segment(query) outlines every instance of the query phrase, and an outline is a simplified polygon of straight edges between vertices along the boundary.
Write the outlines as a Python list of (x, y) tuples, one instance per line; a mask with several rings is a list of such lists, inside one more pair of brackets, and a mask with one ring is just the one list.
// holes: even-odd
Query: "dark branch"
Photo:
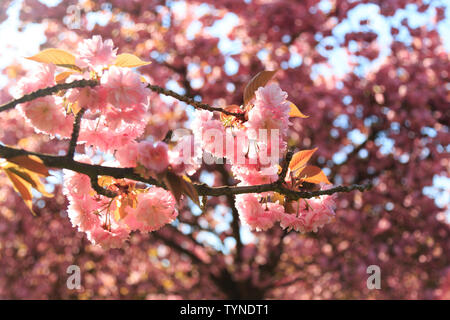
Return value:
[(290, 148), (287, 153), (285, 158), (281, 173), (280, 172), (279, 178), (279, 182), (280, 184), (284, 182), (287, 173), (289, 168), (289, 163), (291, 162), (294, 152), (294, 148)]
[(86, 110), (87, 109), (81, 108), (75, 117), (71, 138), (67, 155), (68, 158), (73, 159), (78, 138), (80, 130), (80, 128), (81, 120)]
[(213, 107), (207, 104), (196, 101), (192, 98), (181, 95), (171, 90), (167, 89), (154, 85), (148, 84), (148, 88), (157, 93), (172, 97), (178, 100), (186, 103), (193, 106), (194, 108), (199, 109), (207, 110), (212, 112), (215, 111), (220, 112), (226, 115), (233, 116), (239, 119), (244, 119), (244, 113), (238, 113), (230, 112), (219, 107)]
[[(238, 210), (237, 210), (234, 196), (230, 194), (231, 195), (227, 195), (227, 200), (230, 207), (232, 211), (232, 215), (233, 219), (231, 224), (233, 235), (236, 241), (236, 262), (239, 263), (242, 261), (242, 256), (241, 254), (243, 246), (242, 240), (240, 234), (240, 225), (239, 221), (240, 221)], [(233, 180), (225, 166), (222, 164), (217, 165), (217, 170), (221, 173), (222, 177), (222, 184), (229, 185)]]
[(66, 90), (72, 88), (93, 87), (98, 85), (98, 81), (94, 80), (78, 80), (68, 83), (58, 84), (54, 86), (38, 90), (24, 96), (18, 99), (13, 100), (0, 106), (0, 112), (8, 110), (13, 108), (19, 104), (31, 101), (38, 98), (51, 95), (58, 92), (62, 90)]
[[(158, 186), (165, 187), (162, 183), (152, 178), (145, 178), (134, 172), (134, 168), (125, 168), (109, 167), (100, 165), (88, 164), (69, 159), (65, 156), (58, 156), (48, 155), (0, 145), (0, 157), (7, 159), (22, 155), (33, 155), (39, 157), (47, 167), (66, 169), (85, 174), (92, 178), (94, 176), (110, 176), (117, 179), (121, 179), (125, 178)], [(296, 200), (300, 198), (307, 199), (323, 195), (330, 195), (339, 192), (350, 192), (355, 190), (364, 191), (372, 188), (372, 184), (363, 185), (341, 186), (336, 187), (326, 190), (313, 191), (309, 192), (305, 191), (295, 191), (281, 185), (276, 181), (272, 183), (249, 186), (231, 186), (211, 187), (205, 184), (194, 184), (199, 195), (206, 196), (213, 196), (232, 195), (250, 193), (259, 193), (263, 192), (274, 191), (284, 195), (291, 200)]]
[[(71, 88), (94, 87), (100, 83), (96, 80), (77, 80), (72, 82), (59, 84), (47, 88), (41, 89), (9, 102), (0, 106), (0, 112), (8, 110), (13, 108), (19, 104), (31, 101), (38, 98), (54, 94), (62, 90), (66, 90)], [(198, 102), (191, 98), (177, 93), (171, 90), (154, 85), (148, 84), (147, 87), (152, 91), (169, 96), (193, 106), (193, 108), (207, 110), (213, 112), (215, 111), (220, 112), (226, 115), (233, 116), (244, 121), (244, 113), (238, 113), (230, 112), (219, 107), (213, 107), (205, 103)]]
[(90, 176), (91, 184), (92, 188), (99, 194), (110, 198), (113, 198), (117, 196), (117, 194), (100, 186), (98, 183), (98, 177), (96, 176)]
[[(0, 145), (0, 157), (7, 159), (21, 155), (34, 155), (40, 158), (46, 166), (54, 168), (67, 169), (88, 175), (91, 179), (91, 181), (96, 180), (98, 176), (110, 176), (119, 179), (125, 178), (143, 182), (157, 186), (166, 187), (162, 183), (152, 178), (144, 178), (134, 172), (134, 168), (119, 168), (88, 164), (79, 162), (73, 160), (73, 156), (79, 131), (79, 122), (83, 113), (80, 113), (76, 118), (73, 132), (67, 156), (55, 156), (32, 152)], [(280, 181), (284, 180), (287, 170), (288, 164), (292, 155), (290, 150), (286, 157), (286, 162), (280, 175), (280, 179), (272, 183), (252, 186), (233, 186), (211, 187), (204, 184), (195, 184), (198, 194), (204, 196), (211, 196), (232, 195), (248, 193), (258, 193), (270, 191), (274, 191), (284, 195), (289, 199), (294, 200), (301, 198), (310, 198), (322, 195), (329, 195), (338, 192), (349, 192), (355, 190), (365, 191), (371, 188), (372, 184), (364, 185), (354, 185), (346, 187), (341, 186), (326, 190), (308, 192), (304, 191), (294, 191), (284, 186)], [(46, 96), (64, 90), (71, 88), (94, 86), (98, 85), (98, 81), (94, 80), (79, 80), (69, 83), (65, 83), (39, 90), (0, 106), (0, 112), (10, 109), (21, 103), (27, 102), (37, 98)], [(173, 97), (200, 109), (221, 112), (228, 115), (243, 119), (244, 114), (230, 112), (220, 108), (210, 106), (206, 104), (195, 101), (191, 98), (180, 95), (170, 90), (165, 89), (158, 86), (149, 84), (148, 88), (155, 92)], [(99, 189), (100, 193), (106, 195), (105, 191)], [(95, 182), (92, 188), (97, 188)]]

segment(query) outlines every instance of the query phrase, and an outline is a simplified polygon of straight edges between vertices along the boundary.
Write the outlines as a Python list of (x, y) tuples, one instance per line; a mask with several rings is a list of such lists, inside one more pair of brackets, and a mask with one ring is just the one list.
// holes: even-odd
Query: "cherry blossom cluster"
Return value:
[[(96, 80), (99, 85), (92, 87), (72, 88), (59, 95), (42, 97), (20, 105), (20, 111), (36, 132), (69, 139), (73, 134), (74, 123), (77, 113), (83, 110), (77, 143), (93, 147), (100, 152), (114, 155), (118, 166), (134, 168), (134, 172), (145, 178), (162, 179), (168, 171), (179, 176), (194, 174), (200, 167), (202, 158), (225, 159), (231, 166), (231, 171), (242, 187), (276, 182), (279, 177), (279, 161), (286, 153), (291, 106), (286, 93), (275, 83), (259, 87), (251, 100), (245, 107), (234, 106), (232, 110), (244, 116), (240, 119), (222, 114), (218, 119), (214, 113), (206, 110), (196, 110), (192, 125), (193, 134), (184, 135), (176, 143), (157, 141), (145, 134), (149, 125), (146, 113), (159, 113), (149, 107), (151, 92), (138, 73), (129, 68), (117, 65), (117, 50), (111, 40), (103, 41), (99, 35), (79, 43), (75, 56), (76, 70), (55, 75), (56, 67), (52, 64), (42, 65), (28, 77), (19, 82), (15, 95), (20, 96), (60, 83), (81, 80)], [(69, 200), (68, 212), (72, 224), (87, 235), (90, 242), (107, 247), (118, 247), (128, 236), (131, 231), (138, 230), (145, 232), (153, 231), (174, 220), (177, 215), (174, 197), (171, 192), (157, 187), (146, 189), (139, 188), (131, 181), (100, 178), (99, 186), (117, 194), (113, 199), (97, 194), (90, 186), (90, 178), (81, 174), (64, 171), (65, 193)], [(315, 231), (334, 218), (334, 202), (330, 196), (324, 196), (310, 200), (286, 201), (283, 195), (273, 192), (266, 192), (261, 194), (244, 194), (236, 197), (236, 206), (242, 221), (253, 230), (266, 230), (278, 222), (282, 228), (304, 232)]]
[[(140, 75), (129, 68), (114, 66), (118, 54), (111, 40), (103, 41), (99, 35), (80, 43), (76, 55), (76, 65), (83, 71), (70, 73), (64, 81), (68, 82), (84, 79), (96, 79), (101, 84), (95, 87), (75, 88), (67, 90), (63, 95), (42, 97), (20, 105), (20, 111), (27, 121), (37, 132), (64, 138), (71, 137), (75, 115), (82, 108), (86, 110), (81, 122), (78, 143), (93, 147), (104, 153), (114, 153), (119, 165), (126, 167), (135, 167), (144, 177), (164, 172), (169, 167), (169, 159), (177, 160), (176, 150), (169, 154), (168, 145), (161, 141), (157, 142), (141, 139), (147, 124), (145, 115), (148, 111), (150, 91), (141, 80)], [(107, 197), (98, 195), (91, 187), (89, 176), (64, 170), (65, 193), (69, 200), (68, 214), (73, 225), (87, 234), (90, 241), (108, 248), (120, 246), (132, 230), (140, 230), (146, 232), (157, 230), (162, 226), (173, 221), (177, 215), (173, 194), (160, 188), (135, 189), (134, 184), (128, 181), (114, 181), (103, 186), (107, 189), (112, 189), (120, 195), (112, 200)], [(57, 84), (56, 67), (52, 64), (39, 64), (36, 70), (18, 83), (15, 95), (20, 96)], [(193, 173), (193, 169), (199, 167), (179, 163), (172, 166), (177, 174)], [(187, 137), (180, 141), (181, 145), (189, 142)]]
[[(377, 181), (372, 192), (342, 194), (337, 198), (339, 220), (320, 231), (320, 236), (262, 232), (255, 234), (257, 242), (244, 243), (239, 251), (239, 224), (231, 223), (228, 228), (216, 228), (218, 211), (225, 212), (230, 205), (229, 197), (209, 197), (205, 213), (197, 217), (191, 214), (189, 208), (179, 208), (179, 221), (195, 230), (203, 227), (220, 239), (234, 238), (237, 242), (236, 251), (198, 244), (205, 238), (202, 232), (182, 233), (179, 228), (162, 228), (155, 237), (137, 233), (132, 236), (133, 245), (113, 252), (86, 246), (85, 236), (75, 236), (71, 224), (54, 213), (65, 209), (64, 198), (56, 184), (55, 197), (39, 199), (38, 220), (31, 215), (13, 189), (6, 175), (0, 175), (0, 277), (0, 299), (253, 299), (450, 299), (450, 225), (446, 217), (447, 203), (442, 207), (424, 192), (440, 174), (448, 176), (449, 113), (448, 76), (449, 60), (442, 27), (448, 22), (448, 1), (403, 0), (375, 1), (322, 1), (245, 1), (227, 0), (177, 1), (141, 0), (53, 1), (52, 6), (39, 0), (23, 0), (16, 7), (23, 25), (38, 23), (45, 31), (46, 41), (42, 46), (74, 49), (89, 32), (114, 38), (114, 44), (122, 52), (132, 52), (141, 57), (157, 54), (162, 63), (153, 63), (138, 70), (159, 85), (174, 80), (189, 96), (198, 95), (205, 101), (241, 102), (243, 81), (249, 80), (257, 68), (284, 68), (276, 75), (280, 85), (308, 116), (309, 120), (291, 119), (288, 142), (310, 149), (317, 147), (336, 181), (346, 184)], [(35, 135), (14, 109), (1, 114), (0, 142), (55, 155), (67, 146), (67, 142)], [(168, 131), (180, 127), (187, 118), (184, 106), (153, 93), (147, 114), (149, 120), (142, 136), (162, 140)], [(241, 45), (231, 56), (237, 65), (236, 73), (229, 73), (226, 67), (231, 52), (219, 50), (222, 37), (213, 36), (209, 29), (230, 14), (238, 17), (233, 27), (223, 29), (226, 36)], [(10, 90), (25, 73), (24, 68), (16, 63), (0, 71), (6, 81), (0, 91), (0, 104), (11, 100)], [(83, 269), (82, 290), (67, 290), (66, 282), (60, 280), (68, 265), (76, 263)], [(354, 130), (361, 132), (367, 139), (341, 163), (333, 163), (333, 155), (352, 146), (348, 133)], [(330, 56), (334, 59), (339, 50), (346, 52), (342, 61), (348, 68), (337, 76), (330, 68), (324, 76), (316, 74)], [(366, 290), (367, 265), (380, 265), (384, 290)], [(67, 8), (75, 3), (81, 11), (80, 29), (74, 29)], [(11, 0), (1, 0), (0, 21), (7, 19)], [(389, 42), (369, 35), (381, 25), (388, 34)], [(103, 24), (88, 28), (90, 15), (104, 17)], [(224, 183), (223, 173), (208, 165), (219, 186)], [(385, 150), (384, 139), (392, 141), (391, 150)], [(271, 263), (275, 252), (281, 257), (278, 263)], [(193, 37), (190, 26), (194, 22), (198, 26)], [(160, 26), (169, 15), (170, 27)], [(172, 3), (183, 2), (183, 11)], [(203, 260), (187, 257), (187, 251)], [(382, 47), (381, 59), (373, 60)], [(214, 267), (201, 267), (204, 260)], [(211, 283), (211, 273), (220, 280)], [(334, 42), (337, 27), (341, 36)], [(211, 9), (204, 15), (206, 2)], [(373, 68), (366, 74), (368, 61)], [(199, 225), (197, 218), (209, 223)], [(203, 85), (189, 88), (195, 82)], [(169, 156), (175, 150), (169, 145)], [(341, 29), (349, 21), (350, 28)]]
[(279, 200), (274, 202), (270, 202), (271, 196), (266, 197), (256, 194), (244, 194), (236, 196), (236, 206), (240, 214), (241, 220), (245, 222), (252, 230), (260, 231), (264, 231), (272, 227), (278, 222), (283, 229), (292, 230), (299, 232), (317, 232), (319, 228), (323, 227), (324, 225), (333, 221), (335, 214), (335, 203), (332, 196), (325, 195), (309, 200), (301, 199), (281, 205)]
[[(88, 176), (64, 169), (64, 193), (69, 200), (68, 215), (73, 226), (77, 226), (79, 231), (86, 233), (89, 240), (94, 244), (98, 244), (105, 248), (121, 247), (132, 231), (148, 232), (157, 230), (176, 219), (178, 212), (175, 206), (175, 199), (170, 192), (158, 187), (153, 187), (145, 190), (135, 188), (135, 183), (127, 180), (104, 179), (100, 185), (120, 194), (119, 196), (113, 199), (98, 194), (92, 189)], [(88, 163), (88, 159), (83, 159)]]
[[(247, 119), (246, 123), (235, 122), (225, 128), (223, 122), (213, 118), (213, 114), (208, 111), (198, 111), (192, 127), (196, 127), (195, 136), (201, 143), (201, 148), (218, 158), (226, 158), (236, 179), (240, 181), (238, 185), (247, 186), (271, 183), (279, 179), (279, 157), (285, 154), (287, 147), (287, 133), (290, 123), (289, 119), (290, 103), (287, 99), (287, 93), (281, 90), (278, 84), (273, 83), (257, 89), (253, 104), (247, 114)], [(253, 230), (264, 231), (272, 227), (278, 221), (282, 228), (302, 232), (316, 231), (325, 224), (331, 222), (335, 215), (335, 204), (332, 196), (325, 195), (311, 200), (302, 199), (285, 203), (283, 195), (273, 192), (267, 192), (260, 194), (244, 194), (236, 196), (236, 206), (242, 221)]]

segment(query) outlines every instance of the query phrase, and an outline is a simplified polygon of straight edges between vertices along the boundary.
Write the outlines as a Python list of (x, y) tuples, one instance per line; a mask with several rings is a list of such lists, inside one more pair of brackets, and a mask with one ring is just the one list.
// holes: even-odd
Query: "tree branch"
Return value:
[(294, 148), (290, 148), (287, 153), (285, 158), (281, 173), (279, 174), (279, 178), (278, 180), (281, 185), (284, 181), (289, 168), (289, 165), (292, 159), (294, 152)]
[[(230, 194), (231, 195), (227, 195), (227, 200), (230, 207), (232, 211), (232, 215), (233, 219), (231, 223), (232, 230), (233, 236), (236, 241), (236, 261), (237, 263), (241, 262), (242, 258), (241, 254), (243, 246), (242, 240), (240, 234), (240, 225), (239, 220), (240, 222), (239, 214), (235, 204), (235, 200), (234, 196)], [(231, 177), (229, 173), (224, 164), (217, 165), (217, 170), (221, 173), (222, 177), (222, 182), (227, 185), (231, 183)]]
[(68, 83), (64, 83), (38, 90), (24, 96), (18, 99), (13, 100), (0, 106), (0, 112), (2, 112), (13, 108), (19, 104), (31, 101), (38, 98), (48, 96), (58, 92), (62, 90), (66, 90), (72, 88), (93, 87), (98, 85), (98, 81), (94, 80), (78, 80)]
[[(134, 168), (119, 168), (88, 164), (75, 161), (73, 157), (79, 132), (79, 123), (83, 114), (80, 109), (80, 113), (76, 116), (72, 135), (67, 156), (55, 156), (32, 152), (0, 145), (0, 157), (7, 159), (21, 155), (33, 155), (38, 157), (43, 161), (46, 166), (61, 169), (67, 169), (87, 175), (91, 178), (91, 182), (96, 181), (98, 176), (110, 176), (119, 179), (125, 178), (143, 182), (157, 186), (166, 187), (162, 183), (152, 178), (144, 178), (134, 172)], [(284, 195), (289, 199), (294, 200), (301, 198), (310, 198), (325, 195), (329, 195), (338, 192), (349, 192), (355, 190), (363, 191), (371, 188), (372, 184), (364, 185), (341, 186), (325, 190), (315, 191), (309, 192), (292, 190), (284, 186), (282, 182), (286, 174), (289, 162), (292, 155), (291, 149), (287, 154), (284, 166), (280, 175), (280, 179), (272, 183), (249, 186), (232, 186), (210, 187), (205, 184), (194, 184), (199, 195), (206, 196), (213, 196), (232, 195), (248, 193), (260, 193), (270, 191), (274, 191)], [(52, 87), (41, 89), (0, 106), (0, 112), (10, 109), (21, 103), (27, 102), (37, 98), (46, 96), (69, 88), (92, 87), (98, 85), (98, 81), (94, 80), (79, 80), (69, 83), (58, 84)], [(242, 119), (245, 114), (230, 112), (220, 108), (210, 106), (206, 104), (195, 101), (191, 98), (180, 95), (170, 90), (165, 89), (158, 86), (149, 84), (148, 88), (158, 93), (170, 96), (187, 103), (197, 108), (206, 110), (219, 112)], [(98, 189), (99, 193), (108, 196), (114, 195), (104, 189), (100, 190), (98, 184), (94, 182), (92, 186)]]
[(167, 89), (154, 85), (148, 84), (147, 87), (151, 90), (160, 94), (163, 94), (167, 96), (170, 96), (178, 100), (186, 103), (193, 106), (194, 108), (199, 109), (207, 110), (213, 112), (215, 111), (220, 112), (226, 115), (233, 116), (239, 119), (244, 119), (244, 113), (238, 113), (230, 112), (219, 107), (213, 107), (207, 104), (196, 101), (191, 98), (177, 93), (171, 90)]
[[(85, 174), (92, 178), (94, 176), (110, 176), (117, 179), (121, 179), (125, 178), (150, 184), (165, 188), (165, 185), (153, 178), (145, 178), (134, 172), (134, 168), (121, 168), (90, 164), (84, 163), (69, 159), (65, 156), (56, 156), (27, 151), (21, 149), (17, 149), (2, 145), (0, 145), (0, 157), (7, 159), (22, 155), (34, 155), (41, 159), (47, 167), (66, 169)], [(302, 198), (307, 199), (323, 195), (330, 195), (339, 192), (350, 192), (355, 190), (364, 191), (372, 188), (372, 184), (361, 185), (341, 186), (336, 187), (326, 190), (313, 191), (309, 192), (292, 190), (276, 182), (266, 184), (247, 186), (229, 186), (211, 187), (205, 184), (193, 184), (199, 195), (206, 196), (213, 196), (232, 195), (250, 193), (258, 193), (274, 191), (284, 195), (291, 200), (295, 200)]]
[(94, 190), (99, 194), (110, 198), (113, 198), (117, 196), (117, 194), (100, 186), (98, 183), (98, 176), (90, 176), (91, 185)]
[(85, 108), (81, 108), (75, 117), (71, 138), (67, 155), (68, 158), (73, 159), (77, 142), (80, 130), (80, 128), (81, 120), (86, 110)]
[[(8, 110), (13, 108), (19, 104), (31, 101), (38, 98), (54, 94), (62, 90), (66, 90), (72, 88), (93, 87), (99, 85), (98, 80), (78, 80), (68, 83), (58, 84), (54, 86), (38, 90), (22, 97), (11, 101), (0, 106), (0, 112)], [(207, 110), (213, 112), (220, 112), (226, 115), (233, 116), (244, 121), (245, 113), (238, 113), (230, 112), (219, 107), (213, 107), (205, 103), (198, 102), (191, 98), (177, 93), (173, 91), (156, 85), (148, 84), (146, 87), (155, 92), (169, 96), (193, 106), (193, 108)]]

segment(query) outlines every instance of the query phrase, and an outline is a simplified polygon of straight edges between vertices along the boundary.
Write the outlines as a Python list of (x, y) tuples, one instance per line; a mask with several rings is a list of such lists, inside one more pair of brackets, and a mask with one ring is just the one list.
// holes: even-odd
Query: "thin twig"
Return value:
[(219, 107), (213, 107), (207, 104), (196, 101), (191, 98), (177, 93), (171, 90), (167, 89), (154, 85), (148, 84), (147, 87), (151, 90), (160, 94), (163, 94), (167, 96), (170, 96), (178, 100), (186, 103), (193, 106), (194, 108), (199, 109), (207, 110), (212, 112), (215, 111), (220, 112), (226, 115), (233, 116), (239, 119), (243, 120), (245, 116), (244, 113), (238, 113), (230, 112)]
[(106, 189), (102, 187), (98, 184), (98, 177), (96, 176), (91, 176), (90, 179), (92, 188), (99, 194), (110, 198), (114, 198), (118, 195), (112, 191)]
[(78, 80), (68, 83), (56, 84), (58, 85), (37, 90), (20, 98), (11, 101), (0, 106), (0, 112), (2, 112), (13, 108), (19, 104), (31, 101), (38, 98), (51, 95), (58, 92), (62, 90), (66, 90), (72, 88), (93, 87), (98, 85), (98, 81), (94, 80), (88, 80), (82, 79), (84, 80)]
[(290, 148), (287, 153), (285, 158), (281, 173), (280, 172), (279, 179), (280, 180), (278, 180), (280, 184), (283, 183), (286, 177), (286, 175), (288, 171), (290, 162), (291, 162), (294, 152), (295, 149), (294, 148)]
[(68, 158), (73, 159), (80, 130), (80, 128), (81, 120), (86, 110), (85, 108), (81, 108), (75, 117), (71, 138), (67, 155)]
[[(78, 80), (68, 83), (58, 84), (54, 86), (38, 90), (22, 97), (11, 101), (0, 106), (0, 112), (8, 110), (13, 108), (19, 104), (31, 101), (38, 98), (51, 95), (60, 91), (72, 88), (93, 87), (100, 83), (96, 80), (86, 80)], [(233, 116), (244, 121), (245, 117), (244, 113), (238, 113), (230, 112), (219, 107), (213, 107), (205, 103), (198, 102), (191, 98), (177, 93), (171, 90), (160, 87), (160, 86), (148, 84), (147, 87), (151, 90), (155, 92), (169, 96), (193, 106), (193, 108), (207, 110), (213, 112), (220, 112), (226, 115)]]

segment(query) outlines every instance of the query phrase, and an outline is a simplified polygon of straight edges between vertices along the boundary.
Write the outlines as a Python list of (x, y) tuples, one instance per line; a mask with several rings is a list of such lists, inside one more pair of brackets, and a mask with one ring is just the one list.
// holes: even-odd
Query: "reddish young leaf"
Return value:
[(47, 167), (43, 164), (42, 160), (35, 156), (31, 155), (22, 155), (24, 156), (19, 156), (12, 158), (11, 158), (7, 161), (14, 163), (23, 168), (25, 168), (40, 175), (44, 176), (48, 176), (49, 174)]
[(198, 193), (196, 189), (189, 178), (187, 176), (183, 176), (182, 178), (183, 186), (183, 193), (190, 197), (192, 201), (200, 207), (200, 202)]
[(36, 215), (34, 211), (32, 209), (32, 200), (31, 185), (26, 181), (12, 172), (8, 169), (4, 170), (11, 182), (12, 182), (14, 190), (20, 194), (23, 200), (34, 216), (35, 215)]
[(82, 70), (75, 64), (76, 60), (76, 57), (70, 53), (64, 50), (60, 49), (53, 48), (49, 48), (44, 50), (33, 56), (26, 58), (32, 60), (38, 62), (50, 64), (54, 64), (58, 66), (67, 68), (72, 69), (78, 71)]
[(171, 193), (172, 193), (177, 202), (179, 202), (183, 193), (183, 179), (175, 174), (169, 171), (168, 171), (165, 176), (163, 180), (166, 185)]
[(291, 117), (308, 118), (310, 117), (305, 115), (298, 109), (298, 108), (295, 104), (289, 101), (288, 101), (290, 104), (290, 111), (289, 116)]
[(38, 191), (43, 195), (46, 197), (53, 197), (53, 194), (48, 193), (45, 189), (45, 188), (44, 184), (40, 181), (39, 175), (31, 171), (15, 166), (11, 166), (7, 169), (10, 171), (21, 178), (29, 183), (32, 187)]
[[(220, 113), (220, 119), (224, 126), (229, 126), (234, 123), (236, 119), (234, 116), (223, 114), (225, 113)], [(235, 113), (241, 113), (243, 112), (239, 105), (229, 105), (224, 108), (224, 110)]]
[(296, 177), (300, 178), (301, 179), (305, 182), (314, 183), (318, 184), (321, 183), (331, 184), (331, 183), (328, 179), (324, 173), (319, 167), (315, 166), (306, 166), (298, 172), (296, 173)]
[(277, 71), (262, 71), (257, 74), (257, 75), (253, 77), (247, 85), (244, 90), (244, 97), (243, 95), (244, 102), (244, 106), (246, 106), (254, 96), (258, 88), (264, 86), (272, 79), (274, 75)]
[(305, 166), (315, 152), (318, 148), (313, 148), (315, 149), (307, 150), (302, 150), (294, 154), (290, 162), (289, 167), (290, 170), (293, 171), (297, 170)]

